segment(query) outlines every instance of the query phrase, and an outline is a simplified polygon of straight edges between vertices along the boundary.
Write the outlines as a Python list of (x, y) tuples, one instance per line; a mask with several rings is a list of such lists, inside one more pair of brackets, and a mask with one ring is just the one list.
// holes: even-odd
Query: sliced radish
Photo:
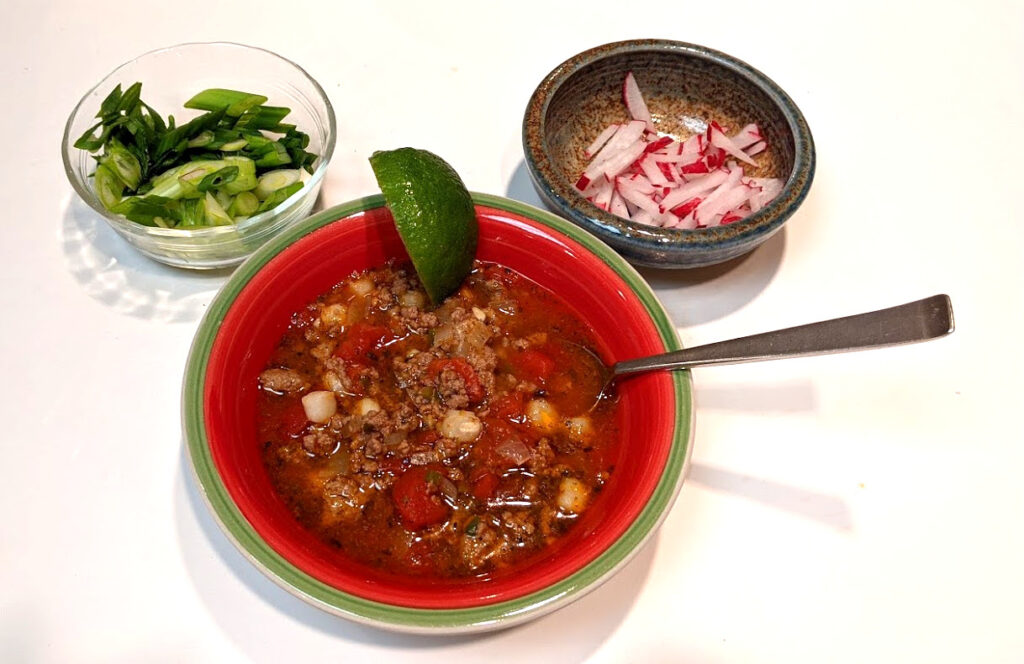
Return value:
[(600, 187), (594, 197), (594, 204), (604, 210), (609, 211), (612, 195), (614, 191), (614, 185), (608, 181), (604, 181), (604, 184)]
[(730, 138), (737, 147), (744, 150), (756, 143), (764, 140), (761, 134), (760, 129), (757, 124), (751, 124), (747, 125)]
[(626, 74), (623, 85), (623, 99), (629, 113), (634, 120), (644, 121), (646, 128), (650, 131), (654, 131), (653, 123), (651, 121), (651, 116), (634, 76), (631, 71)]
[(644, 143), (641, 139), (623, 149), (620, 153), (605, 162), (602, 166), (602, 171), (607, 178), (612, 179), (630, 167), (643, 152)]
[(646, 210), (640, 209), (631, 218), (631, 220), (645, 225), (652, 226), (657, 225), (652, 214)]
[(633, 75), (628, 73), (623, 83), (623, 99), (632, 120), (606, 127), (586, 149), (585, 156), (591, 160), (574, 185), (594, 205), (613, 214), (642, 224), (667, 228), (690, 229), (735, 223), (758, 211), (783, 189), (783, 181), (773, 178), (750, 178), (733, 159), (756, 166), (752, 156), (767, 149), (767, 143), (758, 125), (750, 123), (730, 137), (725, 128), (713, 121), (707, 123), (706, 129), (681, 141), (668, 136), (658, 136), (654, 130), (649, 111)]
[(630, 215), (624, 200), (617, 189), (613, 189), (609, 210), (613, 214), (622, 217), (628, 218)]
[(745, 149), (746, 155), (752, 156), (760, 153), (764, 151), (767, 147), (766, 141), (760, 141)]
[[(708, 226), (715, 215), (727, 211), (728, 208), (719, 209), (719, 201), (723, 199), (730, 190), (741, 187), (742, 169), (736, 168), (729, 172), (727, 179), (706, 197), (702, 201), (693, 212), (698, 224)], [(748, 189), (744, 187), (744, 197), (746, 197)]]
[(711, 144), (724, 150), (738, 159), (752, 165), (756, 166), (756, 162), (753, 160), (724, 133), (719, 125), (712, 121), (708, 126), (707, 133), (707, 137)]
[(616, 186), (617, 190), (623, 198), (653, 216), (661, 213), (660, 206), (650, 197), (650, 193), (642, 189), (642, 186), (635, 181), (624, 178), (619, 178), (616, 182)]
[(589, 160), (600, 148), (604, 146), (607, 142), (618, 130), (621, 125), (615, 124), (611, 124), (601, 132), (591, 145), (586, 148), (585, 155)]
[(607, 161), (614, 159), (621, 161), (622, 152), (627, 149), (638, 146), (639, 150), (632, 158), (627, 160), (609, 177), (613, 177), (635, 159), (644, 150), (644, 143), (642, 139), (645, 127), (643, 122), (637, 121), (632, 121), (621, 126), (609, 140), (596, 156), (584, 174), (592, 180), (596, 174), (603, 172), (607, 173), (609, 169), (604, 168)]
[(639, 159), (639, 164), (644, 174), (651, 183), (656, 186), (665, 186), (670, 184), (670, 180), (665, 175), (658, 167), (654, 161), (645, 156)]
[(781, 180), (774, 178), (752, 178), (753, 182), (762, 188), (760, 191), (751, 196), (751, 208), (756, 203), (758, 209), (766, 205), (781, 192), (783, 185)]
[(705, 177), (698, 178), (675, 189), (662, 200), (662, 205), (667, 208), (671, 209), (677, 205), (684, 202), (693, 197), (715, 188), (724, 182), (730, 176), (727, 171), (719, 169)]

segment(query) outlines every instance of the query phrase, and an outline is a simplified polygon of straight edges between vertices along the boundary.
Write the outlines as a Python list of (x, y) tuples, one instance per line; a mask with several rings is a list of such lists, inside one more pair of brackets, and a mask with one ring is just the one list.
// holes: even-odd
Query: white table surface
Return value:
[[(148, 10), (142, 3), (7, 1), (0, 24), (3, 154), (0, 164), (0, 209), (6, 210), (0, 253), (0, 423), (0, 660), (7, 662), (461, 661), (650, 662), (1024, 662), (1024, 493), (1022, 229), (1019, 163), (1024, 147), (1024, 7), (1021, 2), (915, 3), (898, 1), (685, 3), (629, 9), (629, 3), (399, 3), (356, 9), (339, 2), (236, 3), (181, 0)], [(952, 297), (959, 329), (950, 337), (926, 344), (850, 355), (701, 370), (695, 373), (696, 430), (692, 469), (677, 502), (657, 535), (619, 575), (581, 601), (529, 624), (494, 634), (460, 638), (410, 637), (358, 626), (308, 607), (264, 578), (224, 538), (200, 499), (187, 464), (179, 422), (180, 377), (197, 322), (227, 274), (173, 270), (138, 256), (73, 195), (58, 157), (64, 121), (81, 94), (122, 61), (158, 46), (220, 38), (263, 46), (300, 63), (325, 87), (337, 112), (340, 136), (320, 205), (332, 205), (376, 191), (367, 158), (373, 150), (411, 145), (436, 151), (457, 167), (470, 188), (538, 204), (523, 163), (520, 130), (524, 105), (539, 80), (566, 57), (603, 42), (654, 36), (701, 43), (735, 55), (766, 72), (794, 97), (814, 132), (819, 168), (810, 195), (782, 232), (738, 264), (690, 272), (645, 272), (689, 345), (897, 304), (943, 291)]]

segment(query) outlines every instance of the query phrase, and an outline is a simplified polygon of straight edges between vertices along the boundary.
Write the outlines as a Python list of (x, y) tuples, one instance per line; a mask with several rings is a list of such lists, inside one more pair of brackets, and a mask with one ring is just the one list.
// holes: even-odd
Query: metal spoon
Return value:
[(701, 366), (731, 364), (835, 353), (914, 343), (944, 336), (955, 331), (951, 301), (947, 295), (935, 295), (928, 298), (886, 309), (788, 328), (651, 356), (617, 362), (609, 368), (610, 376), (598, 396), (600, 401), (613, 381), (619, 376), (662, 369), (686, 369)]

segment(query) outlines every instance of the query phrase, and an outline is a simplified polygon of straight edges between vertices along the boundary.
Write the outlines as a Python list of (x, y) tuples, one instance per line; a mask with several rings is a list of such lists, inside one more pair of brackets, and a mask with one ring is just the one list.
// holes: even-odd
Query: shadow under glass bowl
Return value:
[[(659, 268), (691, 268), (717, 264), (747, 253), (779, 231), (805, 198), (813, 180), (815, 165), (814, 143), (806, 120), (789, 96), (775, 83), (753, 67), (726, 54), (702, 46), (667, 40), (644, 39), (618, 42), (595, 47), (570, 58), (548, 74), (534, 91), (525, 113), (522, 132), (525, 159), (535, 188), (546, 207), (599, 237), (635, 265)], [(711, 119), (734, 131), (750, 123), (758, 123), (769, 147), (757, 157), (757, 169), (745, 169), (750, 176), (783, 178), (784, 189), (770, 204), (737, 223), (702, 229), (668, 229), (636, 223), (610, 214), (585, 199), (573, 185), (586, 167), (584, 150), (606, 126), (630, 119), (621, 96), (624, 76), (633, 71), (659, 133), (682, 139), (705, 130)]]
[[(116, 68), (85, 94), (67, 120), (62, 143), (62, 155), (66, 174), (77, 194), (133, 247), (154, 260), (174, 266), (195, 269), (212, 269), (236, 265), (279, 231), (309, 214), (316, 200), (335, 147), (336, 123), (333, 107), (320, 85), (296, 64), (267, 50), (233, 43), (213, 42), (181, 44), (148, 52)], [(159, 228), (141, 225), (109, 212), (97, 197), (91, 182), (96, 163), (91, 153), (74, 147), (74, 142), (97, 121), (95, 117), (102, 101), (118, 83), (125, 88), (142, 81), (142, 99), (164, 117), (173, 114), (179, 125), (198, 112), (183, 108), (183, 102), (206, 88), (229, 88), (266, 95), (269, 105), (288, 107), (291, 111), (285, 120), (310, 136), (308, 150), (320, 156), (301, 189), (272, 210), (252, 216), (232, 226), (192, 229)]]

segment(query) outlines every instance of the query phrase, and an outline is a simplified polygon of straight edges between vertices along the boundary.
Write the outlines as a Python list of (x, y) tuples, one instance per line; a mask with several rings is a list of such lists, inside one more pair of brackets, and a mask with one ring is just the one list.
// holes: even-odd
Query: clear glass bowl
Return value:
[[(236, 265), (280, 230), (308, 215), (315, 202), (335, 146), (336, 122), (333, 109), (321, 86), (298, 65), (271, 52), (239, 44), (219, 43), (188, 43), (152, 51), (121, 65), (84, 95), (68, 119), (62, 142), (62, 154), (66, 173), (77, 194), (135, 248), (157, 261), (184, 268), (209, 269)], [(179, 124), (200, 112), (184, 109), (183, 103), (201, 90), (217, 87), (241, 90), (268, 96), (268, 104), (292, 109), (285, 121), (295, 125), (310, 136), (309, 151), (320, 155), (314, 170), (301, 189), (277, 207), (231, 226), (186, 230), (143, 226), (106, 210), (93, 190), (92, 176), (96, 164), (90, 153), (72, 145), (96, 121), (95, 116), (102, 101), (117, 84), (125, 88), (138, 81), (142, 82), (142, 99), (163, 116), (173, 115)]]

